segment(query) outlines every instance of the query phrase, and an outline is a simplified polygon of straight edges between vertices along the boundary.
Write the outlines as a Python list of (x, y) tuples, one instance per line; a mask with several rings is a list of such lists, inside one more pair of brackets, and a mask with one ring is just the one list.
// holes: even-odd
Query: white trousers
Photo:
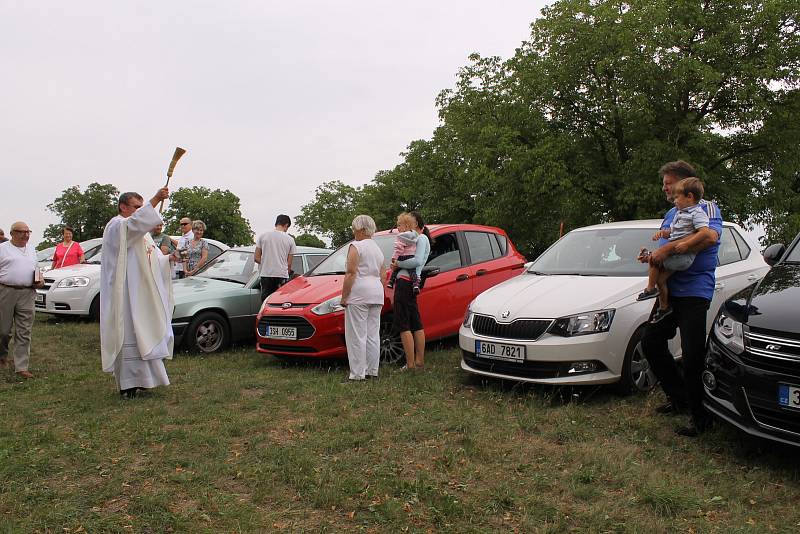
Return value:
[(380, 317), (382, 305), (378, 304), (347, 304), (345, 311), (345, 334), (347, 351), (350, 370), (349, 378), (357, 380), (364, 379), (366, 375), (378, 377), (378, 373), (380, 357)]

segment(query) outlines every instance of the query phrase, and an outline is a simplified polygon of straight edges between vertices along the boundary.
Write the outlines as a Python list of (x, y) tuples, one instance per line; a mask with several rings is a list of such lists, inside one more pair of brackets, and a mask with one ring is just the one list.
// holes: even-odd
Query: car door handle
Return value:
[(747, 276), (747, 280), (750, 281), (757, 281), (759, 278), (759, 276), (755, 274), (750, 274), (752, 275)]
[(465, 274), (461, 274), (456, 277), (456, 281), (464, 281), (469, 279), (469, 275)]
[(485, 269), (480, 269), (476, 272), (476, 276), (481, 276), (486, 274), (489, 272)]
[(714, 287), (714, 290), (717, 291), (722, 290), (725, 286), (725, 284), (723, 283), (716, 283)]

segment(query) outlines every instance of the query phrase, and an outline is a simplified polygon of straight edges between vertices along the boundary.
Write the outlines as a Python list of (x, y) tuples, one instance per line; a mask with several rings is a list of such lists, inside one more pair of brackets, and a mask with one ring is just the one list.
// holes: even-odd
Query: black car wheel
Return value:
[(191, 350), (203, 353), (211, 353), (216, 352), (226, 347), (229, 341), (229, 329), (226, 319), (219, 314), (214, 312), (204, 312), (197, 315), (190, 324), (186, 334), (186, 343)]
[(93, 300), (90, 306), (89, 314), (89, 318), (93, 321), (99, 321), (100, 317), (100, 295), (98, 294)]
[(655, 375), (651, 369), (643, 351), (641, 342), (645, 327), (643, 326), (636, 330), (629, 343), (626, 352), (620, 380), (616, 387), (617, 391), (624, 395), (649, 391), (656, 385), (657, 381)]
[(405, 352), (398, 332), (395, 331), (392, 322), (391, 317), (384, 317), (381, 322), (380, 327), (380, 360), (382, 364), (396, 364), (397, 362), (405, 360)]

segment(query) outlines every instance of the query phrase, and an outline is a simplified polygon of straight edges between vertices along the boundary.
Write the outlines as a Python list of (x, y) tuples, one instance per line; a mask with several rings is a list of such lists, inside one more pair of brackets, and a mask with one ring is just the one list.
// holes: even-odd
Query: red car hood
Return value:
[(344, 275), (320, 275), (311, 277), (300, 276), (290, 281), (282, 286), (274, 293), (268, 297), (267, 302), (271, 304), (281, 304), (285, 303), (300, 304), (317, 304), (341, 294), (344, 277)]

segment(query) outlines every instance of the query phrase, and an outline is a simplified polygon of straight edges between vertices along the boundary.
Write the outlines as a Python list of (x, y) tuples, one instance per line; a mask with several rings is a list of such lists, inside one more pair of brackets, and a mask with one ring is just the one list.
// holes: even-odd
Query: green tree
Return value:
[(356, 199), (361, 194), (361, 188), (355, 188), (337, 180), (323, 183), (315, 191), (315, 197), (313, 201), (303, 206), (295, 221), (299, 227), (314, 233), (322, 235), (331, 239), (333, 247), (337, 247), (352, 239), (350, 228), (353, 218), (358, 214)]
[(207, 228), (204, 237), (218, 240), (231, 246), (252, 245), (254, 234), (247, 219), (242, 216), (240, 208), (240, 199), (230, 191), (217, 189), (213, 190), (200, 186), (188, 188), (181, 188), (170, 194), (169, 207), (165, 210), (163, 215), (166, 225), (166, 231), (172, 235), (180, 234), (179, 221), (181, 217), (189, 217), (193, 220), (201, 220), (205, 223)]
[(327, 248), (325, 242), (320, 239), (315, 235), (307, 233), (305, 233), (295, 237), (295, 242), (297, 246), (303, 246), (323, 248)]
[(40, 249), (55, 245), (62, 240), (62, 231), (64, 226), (71, 226), (74, 230), (74, 239), (79, 242), (94, 238), (102, 237), (105, 226), (110, 219), (117, 215), (119, 191), (112, 184), (101, 184), (93, 182), (83, 191), (77, 186), (73, 186), (66, 189), (52, 203), (48, 204), (47, 209), (59, 217), (60, 223), (48, 225), (43, 234), (43, 241), (38, 245)]
[(392, 224), (396, 212), (416, 208), (431, 222), (475, 222), (505, 227), (519, 248), (533, 256), (555, 239), (562, 221), (566, 228), (614, 220), (660, 217), (667, 207), (655, 172), (664, 162), (680, 158), (693, 162), (706, 185), (707, 197), (718, 201), (727, 220), (767, 224), (769, 234), (786, 240), (798, 226), (798, 160), (797, 95), (800, 84), (800, 33), (796, 0), (770, 0), (747, 3), (736, 0), (558, 0), (531, 25), (531, 36), (509, 60), (475, 54), (459, 73), (455, 87), (441, 92), (437, 101), (441, 123), (430, 140), (412, 141), (399, 166), (379, 173), (362, 188), (350, 188), (345, 202), (322, 188), (312, 204), (316, 232), (326, 233), (342, 226), (338, 216), (362, 211), (373, 215), (380, 226)]

